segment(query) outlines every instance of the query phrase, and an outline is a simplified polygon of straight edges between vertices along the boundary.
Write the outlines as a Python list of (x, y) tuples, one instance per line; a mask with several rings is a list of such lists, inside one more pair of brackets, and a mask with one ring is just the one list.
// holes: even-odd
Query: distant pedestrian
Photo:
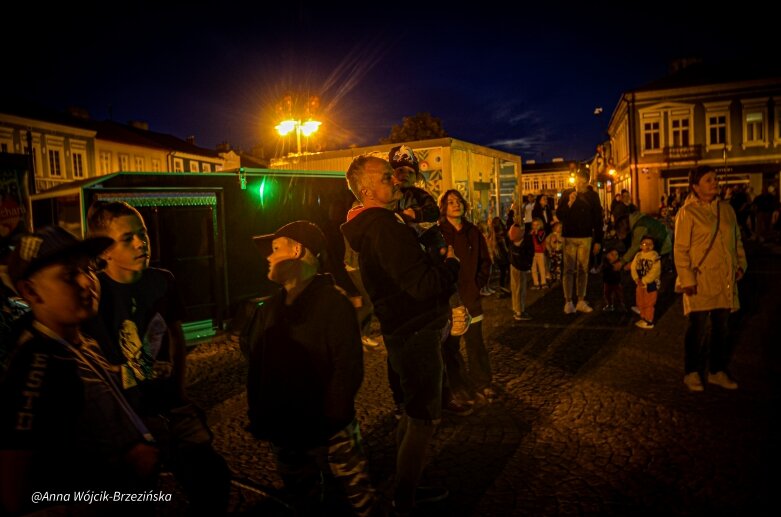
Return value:
[(603, 310), (608, 312), (621, 311), (625, 309), (623, 298), (623, 288), (621, 284), (621, 277), (622, 265), (616, 248), (608, 248), (603, 255), (603, 261), (601, 267), (603, 281), (604, 305)]
[(654, 249), (654, 238), (648, 235), (641, 239), (641, 249), (635, 256), (631, 264), (631, 275), (636, 284), (636, 303), (639, 310), (640, 319), (636, 322), (636, 326), (643, 329), (652, 329), (654, 325), (654, 310), (658, 295), (659, 279), (661, 272), (661, 260), (659, 255)]
[[(731, 351), (729, 315), (740, 308), (737, 285), (748, 266), (735, 213), (731, 206), (718, 198), (718, 185), (715, 172), (709, 167), (701, 166), (690, 171), (689, 184), (692, 192), (678, 212), (675, 227), (674, 260), (678, 275), (675, 288), (683, 292), (683, 310), (689, 321), (685, 336), (685, 373), (684, 382), (690, 391), (704, 391), (700, 375), (707, 368), (707, 382), (728, 389), (737, 389), (738, 385), (732, 378), (728, 370)], [(709, 343), (705, 342), (706, 334), (710, 336)], [(711, 330), (707, 331), (709, 318)]]
[(509, 228), (508, 234), (510, 242), (511, 262), (511, 289), (513, 318), (518, 321), (524, 321), (533, 319), (526, 309), (528, 283), (534, 255), (534, 247), (532, 235), (525, 232), (524, 225), (515, 224)]
[[(575, 189), (564, 190), (556, 214), (563, 225), (564, 244), (563, 248), (564, 264), (563, 289), (565, 301), (564, 312), (569, 315), (576, 312), (589, 313), (593, 310), (585, 300), (588, 280), (590, 255), (597, 255), (601, 248), (603, 233), (602, 211), (598, 195), (588, 185), (589, 171), (579, 170), (575, 177)], [(573, 290), (578, 299), (577, 304), (574, 303)]]
[(531, 235), (534, 248), (534, 254), (531, 273), (534, 289), (541, 289), (549, 287), (549, 275), (546, 262), (545, 247), (546, 232), (544, 228), (544, 222), (538, 218), (534, 218), (532, 222)]
[(549, 261), (549, 270), (552, 282), (555, 283), (560, 281), (562, 277), (563, 255), (563, 246), (562, 225), (559, 221), (553, 224), (551, 233), (546, 237), (545, 248)]

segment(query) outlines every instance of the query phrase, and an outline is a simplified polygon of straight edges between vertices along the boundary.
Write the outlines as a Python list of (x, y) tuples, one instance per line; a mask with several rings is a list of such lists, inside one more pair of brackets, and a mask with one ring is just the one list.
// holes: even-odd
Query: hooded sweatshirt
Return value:
[(482, 312), (480, 289), (487, 285), (490, 275), (491, 261), (486, 241), (479, 229), (469, 221), (462, 220), (462, 227), (458, 231), (447, 219), (443, 219), (438, 223), (447, 244), (453, 246), (455, 254), (459, 259), (461, 264), (458, 282), (458, 289), (461, 299), (468, 310), (471, 316), (480, 316)]
[(371, 300), (384, 335), (408, 335), (426, 328), (444, 327), (450, 315), (448, 298), (454, 292), (459, 270), (459, 260), (450, 258), (436, 265), (418, 242), (415, 232), (407, 226), (398, 214), (388, 209), (375, 207), (369, 208), (357, 207), (348, 212), (348, 221), (340, 227), (352, 249), (359, 254), (359, 266), (364, 284)]

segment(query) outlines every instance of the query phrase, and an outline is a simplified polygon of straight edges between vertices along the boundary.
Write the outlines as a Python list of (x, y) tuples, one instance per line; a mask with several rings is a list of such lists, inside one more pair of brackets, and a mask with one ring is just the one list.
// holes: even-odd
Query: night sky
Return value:
[[(609, 118), (622, 93), (665, 76), (672, 59), (694, 56), (709, 61), (757, 56), (780, 59), (775, 15), (752, 3), (752, 13), (733, 12), (748, 2), (722, 10), (712, 2), (698, 6), (675, 3), (631, 2), (620, 3), (580, 3), (575, 7), (562, 3), (508, 8), (497, 2), (473, 2), (470, 9), (456, 9), (450, 4), (384, 3), (351, 8), (325, 3), (282, 2), (277, 7), (253, 7), (225, 2), (204, 7), (111, 3), (97, 11), (70, 5), (52, 11), (35, 3), (4, 31), (5, 50), (0, 94), (7, 99), (24, 99), (62, 110), (72, 105), (86, 108), (94, 119), (146, 120), (153, 130), (184, 137), (195, 135), (197, 144), (211, 149), (224, 140), (245, 150), (263, 142), (268, 156), (280, 151), (279, 138), (273, 133), (275, 106), (288, 91), (301, 99), (320, 95), (323, 135), (329, 148), (374, 144), (405, 116), (425, 111), (440, 118), (449, 136), (519, 154), (525, 159), (586, 159), (605, 136)], [(604, 110), (600, 117), (593, 114), (598, 106)]]

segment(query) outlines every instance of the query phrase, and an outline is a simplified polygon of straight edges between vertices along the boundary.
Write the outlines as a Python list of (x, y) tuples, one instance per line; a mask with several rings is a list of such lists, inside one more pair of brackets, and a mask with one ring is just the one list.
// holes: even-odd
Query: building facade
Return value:
[(120, 124), (112, 121), (94, 121), (82, 116), (74, 116), (31, 106), (0, 106), (0, 152), (30, 156), (35, 179), (35, 191), (39, 192), (74, 181), (97, 177), (116, 172), (198, 172), (205, 173), (222, 171), (225, 161), (217, 151), (196, 146), (193, 141), (187, 141), (167, 134), (150, 131), (145, 123)]
[(644, 87), (623, 95), (612, 115), (608, 130), (612, 163), (615, 168), (614, 189), (628, 189), (641, 210), (652, 214), (658, 210), (662, 196), (678, 189), (686, 189), (688, 172), (693, 166), (706, 165), (715, 168), (719, 179), (724, 184), (745, 183), (755, 195), (771, 184), (778, 186), (781, 167), (781, 72), (754, 67), (721, 65), (717, 67), (698, 63)]

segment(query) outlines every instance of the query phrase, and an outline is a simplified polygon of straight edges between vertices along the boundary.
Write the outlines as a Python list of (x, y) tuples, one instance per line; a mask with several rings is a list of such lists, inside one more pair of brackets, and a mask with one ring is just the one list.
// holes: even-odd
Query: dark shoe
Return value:
[(467, 416), (473, 413), (473, 407), (461, 403), (454, 399), (450, 399), (450, 400), (443, 404), (442, 408), (444, 412), (458, 416)]
[(532, 319), (531, 315), (527, 312), (525, 311), (521, 313), (518, 319), (521, 321), (528, 321)]
[(445, 499), (449, 496), (449, 492), (445, 487), (422, 486), (416, 487), (415, 500), (417, 505), (436, 503)]

